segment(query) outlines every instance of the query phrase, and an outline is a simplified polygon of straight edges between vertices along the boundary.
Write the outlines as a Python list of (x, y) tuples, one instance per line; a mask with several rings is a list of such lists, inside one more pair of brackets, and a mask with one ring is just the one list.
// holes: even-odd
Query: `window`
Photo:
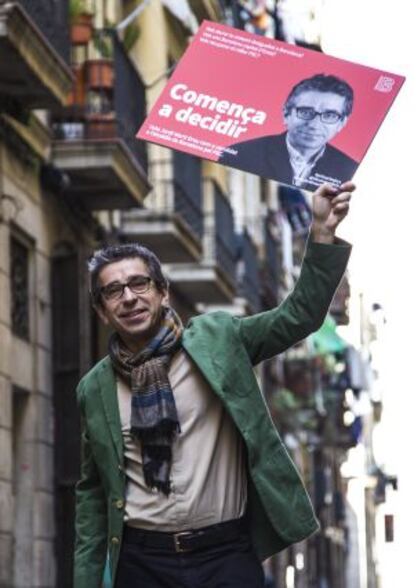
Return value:
[(29, 338), (29, 249), (17, 239), (12, 236), (10, 246), (10, 273), (11, 295), (11, 316), (12, 330), (15, 335), (28, 340)]

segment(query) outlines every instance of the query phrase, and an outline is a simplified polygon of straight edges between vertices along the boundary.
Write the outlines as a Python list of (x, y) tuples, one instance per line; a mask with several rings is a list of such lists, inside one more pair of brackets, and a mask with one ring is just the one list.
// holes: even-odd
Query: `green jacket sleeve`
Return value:
[(107, 522), (106, 501), (99, 475), (93, 456), (88, 435), (84, 409), (83, 391), (80, 384), (78, 391), (78, 400), (81, 412), (82, 428), (82, 448), (81, 475), (76, 487), (75, 547), (74, 564), (74, 588), (101, 588), (105, 565), (107, 549)]
[(294, 289), (281, 305), (274, 309), (248, 317), (239, 320), (239, 334), (253, 364), (260, 362), (284, 351), (316, 330), (320, 327), (327, 313), (333, 297), (345, 270), (352, 247), (344, 241), (337, 239), (335, 244), (331, 245), (316, 243), (309, 241), (302, 264), (300, 276)]

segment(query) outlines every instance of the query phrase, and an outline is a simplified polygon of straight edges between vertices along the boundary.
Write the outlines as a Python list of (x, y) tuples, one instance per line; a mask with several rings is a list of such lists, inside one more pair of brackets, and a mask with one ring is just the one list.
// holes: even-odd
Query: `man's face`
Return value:
[[(338, 133), (343, 128), (347, 121), (347, 117), (343, 116), (345, 105), (345, 98), (333, 92), (322, 92), (314, 90), (305, 90), (293, 98), (289, 112), (285, 111), (284, 116), (284, 121), (286, 125), (288, 138), (290, 145), (295, 149), (301, 153), (318, 151)], [(304, 120), (298, 116), (296, 109), (301, 107), (311, 108), (316, 112), (320, 113), (329, 112), (335, 112), (342, 116), (337, 122), (330, 124), (321, 120), (321, 116), (317, 115), (311, 120)]]
[[(156, 333), (159, 327), (162, 316), (163, 306), (168, 305), (168, 292), (158, 290), (152, 281), (146, 293), (136, 294), (128, 287), (124, 288), (123, 295), (117, 299), (107, 299), (101, 294), (101, 304), (97, 307), (97, 311), (104, 324), (109, 325), (117, 332), (128, 347), (135, 352), (141, 350), (151, 339)], [(103, 267), (99, 275), (99, 287), (106, 287), (110, 284), (119, 283), (125, 284), (134, 276), (142, 276), (149, 277), (149, 272), (146, 263), (140, 258), (128, 258), (109, 264)]]

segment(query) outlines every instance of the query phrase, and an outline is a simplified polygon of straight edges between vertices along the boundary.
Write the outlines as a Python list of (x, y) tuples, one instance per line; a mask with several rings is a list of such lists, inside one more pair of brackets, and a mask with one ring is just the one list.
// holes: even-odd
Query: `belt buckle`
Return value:
[(180, 541), (181, 537), (190, 535), (193, 533), (190, 531), (185, 531), (181, 532), (175, 533), (173, 535), (174, 545), (176, 553), (182, 553), (186, 552), (191, 551), (191, 548), (185, 548), (181, 546)]

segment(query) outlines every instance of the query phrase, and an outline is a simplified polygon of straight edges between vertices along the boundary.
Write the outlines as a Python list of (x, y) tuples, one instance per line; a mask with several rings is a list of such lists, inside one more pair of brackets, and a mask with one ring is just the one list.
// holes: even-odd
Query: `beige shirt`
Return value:
[(235, 426), (225, 411), (223, 405), (187, 354), (181, 351), (174, 356), (169, 372), (169, 377), (175, 400), (180, 424), (181, 432), (173, 442), (171, 476), (172, 490), (168, 497), (156, 490), (149, 489), (144, 482), (142, 467), (141, 446), (130, 436), (131, 392), (127, 385), (119, 378), (117, 388), (122, 430), (127, 481), (125, 515), (124, 520), (128, 525), (145, 529), (172, 532), (201, 527), (240, 517), (246, 511), (247, 489), (243, 442)]

